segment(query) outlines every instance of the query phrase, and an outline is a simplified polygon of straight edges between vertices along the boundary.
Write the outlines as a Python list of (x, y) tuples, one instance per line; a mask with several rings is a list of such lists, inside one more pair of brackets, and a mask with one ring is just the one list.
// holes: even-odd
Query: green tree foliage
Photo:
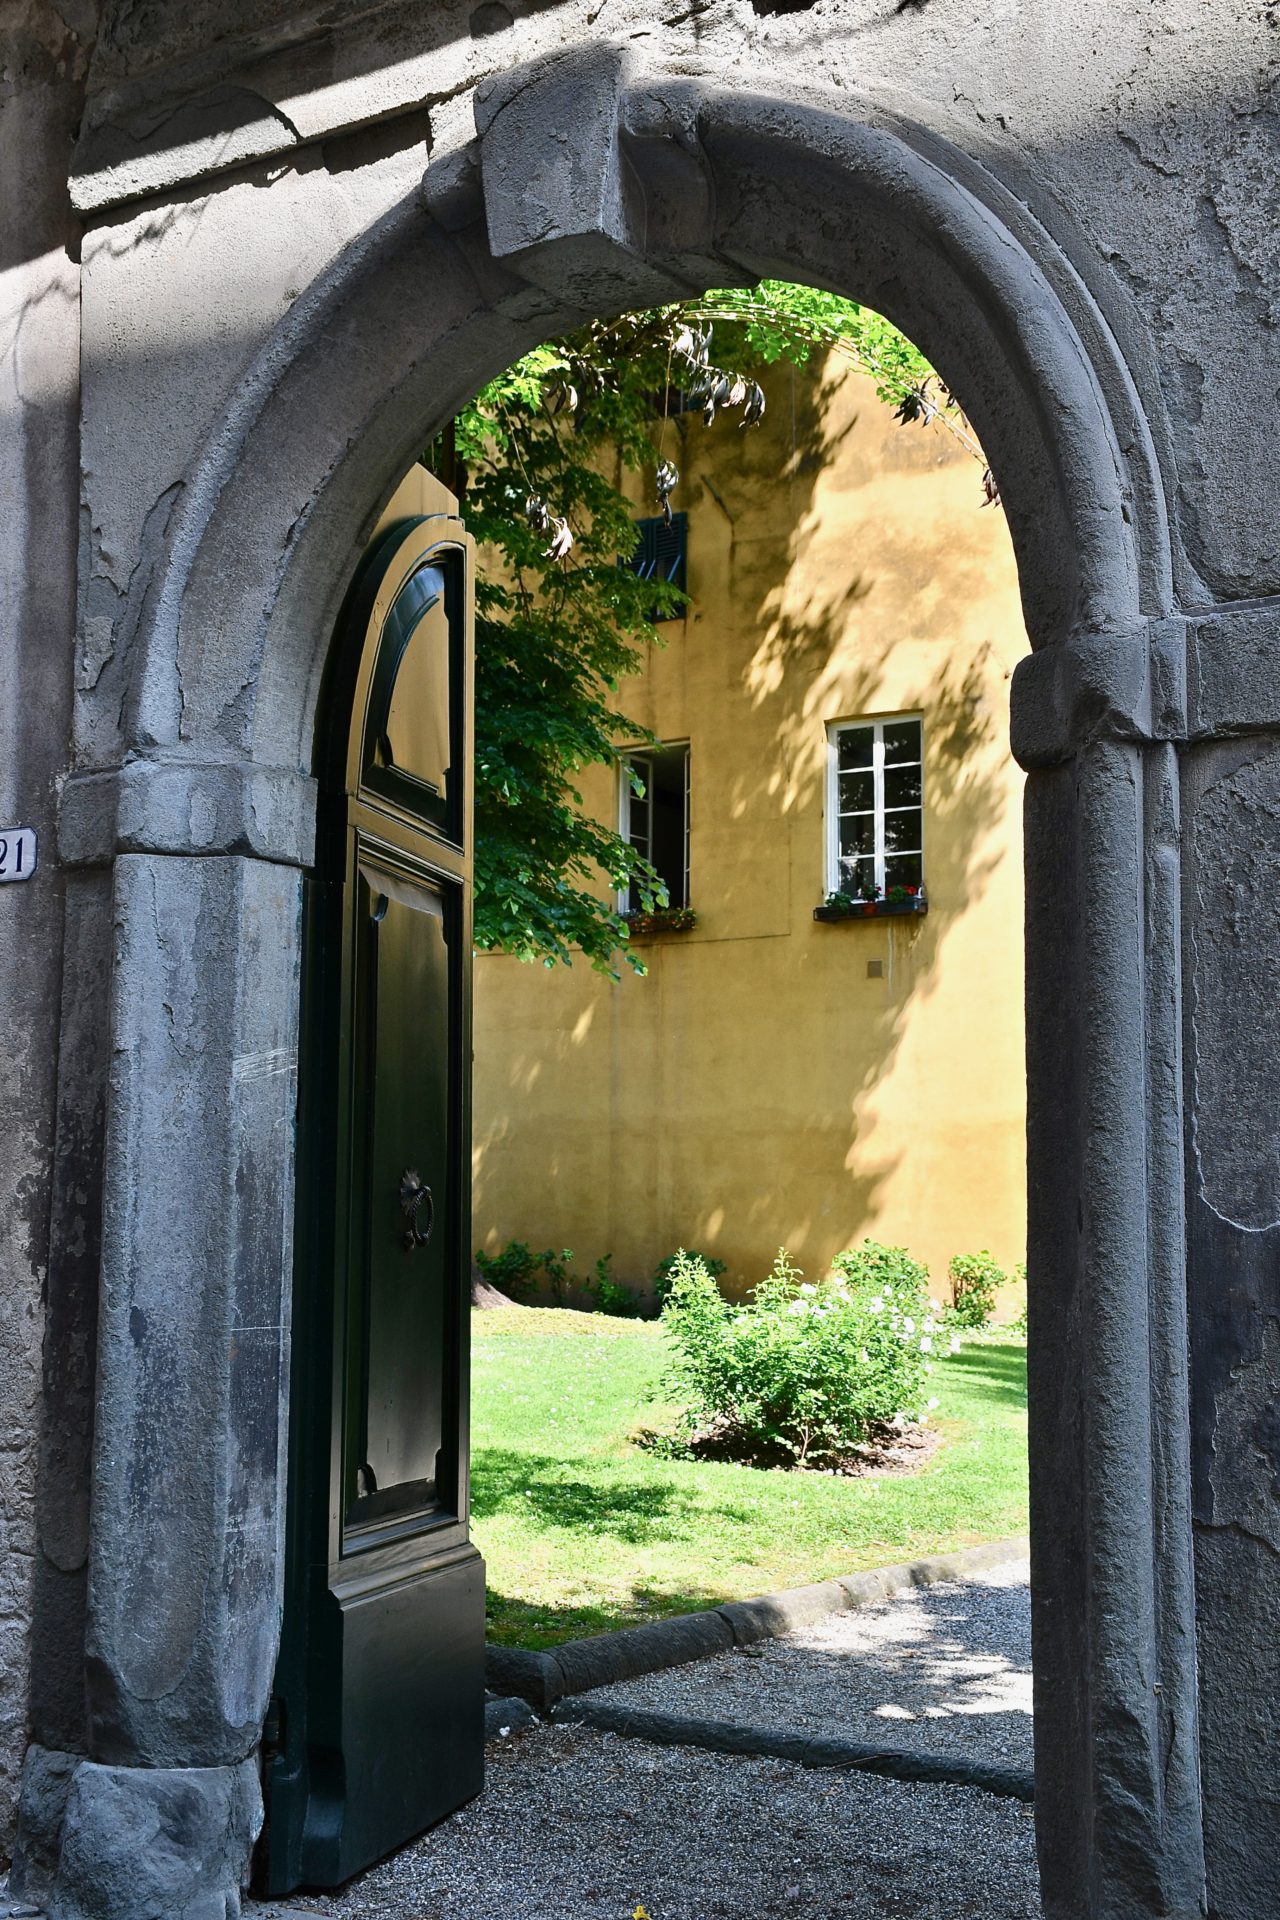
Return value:
[(748, 426), (766, 405), (769, 367), (784, 359), (802, 365), (814, 352), (844, 352), (873, 375), (879, 395), (906, 421), (943, 417), (965, 438), (963, 421), (921, 354), (884, 319), (832, 294), (765, 281), (751, 291), (718, 291), (685, 305), (631, 313), (538, 348), (484, 388), (427, 460), (464, 494), (464, 515), (484, 555), (476, 607), (476, 945), (551, 965), (581, 951), (597, 969), (612, 973), (619, 954), (643, 972), (641, 960), (626, 951), (627, 923), (600, 889), (632, 888), (645, 909), (667, 904), (658, 874), (612, 829), (583, 813), (578, 780), (584, 767), (616, 761), (616, 742), (646, 738), (617, 705), (619, 683), (639, 669), (643, 648), (660, 637), (651, 621), (655, 611), (677, 612), (684, 597), (672, 586), (639, 579), (620, 561), (634, 552), (633, 508), (619, 485), (626, 470), (649, 474), (656, 512), (679, 484), (662, 439), (666, 396), (677, 390), (697, 396), (707, 418), (735, 409)]

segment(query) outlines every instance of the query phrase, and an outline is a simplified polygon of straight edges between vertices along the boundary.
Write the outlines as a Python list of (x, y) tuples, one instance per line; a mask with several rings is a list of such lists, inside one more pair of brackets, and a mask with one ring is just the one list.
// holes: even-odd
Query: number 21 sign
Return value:
[(20, 828), (0, 829), (0, 883), (24, 881), (30, 878), (36, 869), (37, 859), (37, 838), (33, 828)]

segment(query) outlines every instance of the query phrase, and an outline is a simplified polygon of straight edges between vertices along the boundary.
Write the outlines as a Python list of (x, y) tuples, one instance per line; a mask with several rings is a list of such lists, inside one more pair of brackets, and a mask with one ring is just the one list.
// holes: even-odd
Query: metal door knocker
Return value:
[[(417, 1246), (425, 1246), (430, 1239), (434, 1224), (434, 1201), (430, 1187), (424, 1184), (416, 1169), (406, 1169), (402, 1175), (399, 1190), (401, 1211), (409, 1223), (403, 1237), (403, 1245), (406, 1252), (412, 1252)], [(425, 1207), (425, 1226), (421, 1221), (420, 1216)]]

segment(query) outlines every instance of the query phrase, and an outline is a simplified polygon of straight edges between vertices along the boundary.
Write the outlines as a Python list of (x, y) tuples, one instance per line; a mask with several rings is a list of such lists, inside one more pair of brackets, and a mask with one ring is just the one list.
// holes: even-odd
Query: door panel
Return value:
[[(388, 1515), (452, 1504), (450, 1488), (438, 1486), (442, 1431), (448, 1266), (454, 1232), (448, 1175), (452, 1146), (449, 1010), (454, 1001), (444, 888), (388, 870), (365, 852), (359, 861), (356, 924), (363, 932), (371, 1073), (368, 1081), (370, 1160), (363, 1224), (365, 1283), (361, 1408), (348, 1451), (348, 1527)], [(411, 1198), (403, 1191), (417, 1175), (417, 1194)]]
[(317, 759), (321, 790), (317, 867), (307, 892), (285, 1607), (275, 1700), (263, 1748), (268, 1817), (259, 1877), (266, 1894), (338, 1884), (470, 1799), (483, 1785), (484, 1566), (468, 1538), (467, 1459), (469, 1252), (471, 542), (454, 516), (396, 524), (371, 548), (338, 624)]

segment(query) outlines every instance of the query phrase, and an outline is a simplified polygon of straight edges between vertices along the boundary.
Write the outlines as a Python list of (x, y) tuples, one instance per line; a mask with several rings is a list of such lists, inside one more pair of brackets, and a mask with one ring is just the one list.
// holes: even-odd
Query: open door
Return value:
[(468, 1536), (467, 1410), (469, 1277), (472, 549), (450, 494), (419, 472), (414, 491), (431, 510), (386, 524), (368, 553), (343, 611), (322, 709), (320, 834), (306, 911), (285, 1620), (275, 1699), (267, 1730), (265, 1876), (268, 1892), (337, 1884), (473, 1797), (483, 1784), (483, 1565)]

